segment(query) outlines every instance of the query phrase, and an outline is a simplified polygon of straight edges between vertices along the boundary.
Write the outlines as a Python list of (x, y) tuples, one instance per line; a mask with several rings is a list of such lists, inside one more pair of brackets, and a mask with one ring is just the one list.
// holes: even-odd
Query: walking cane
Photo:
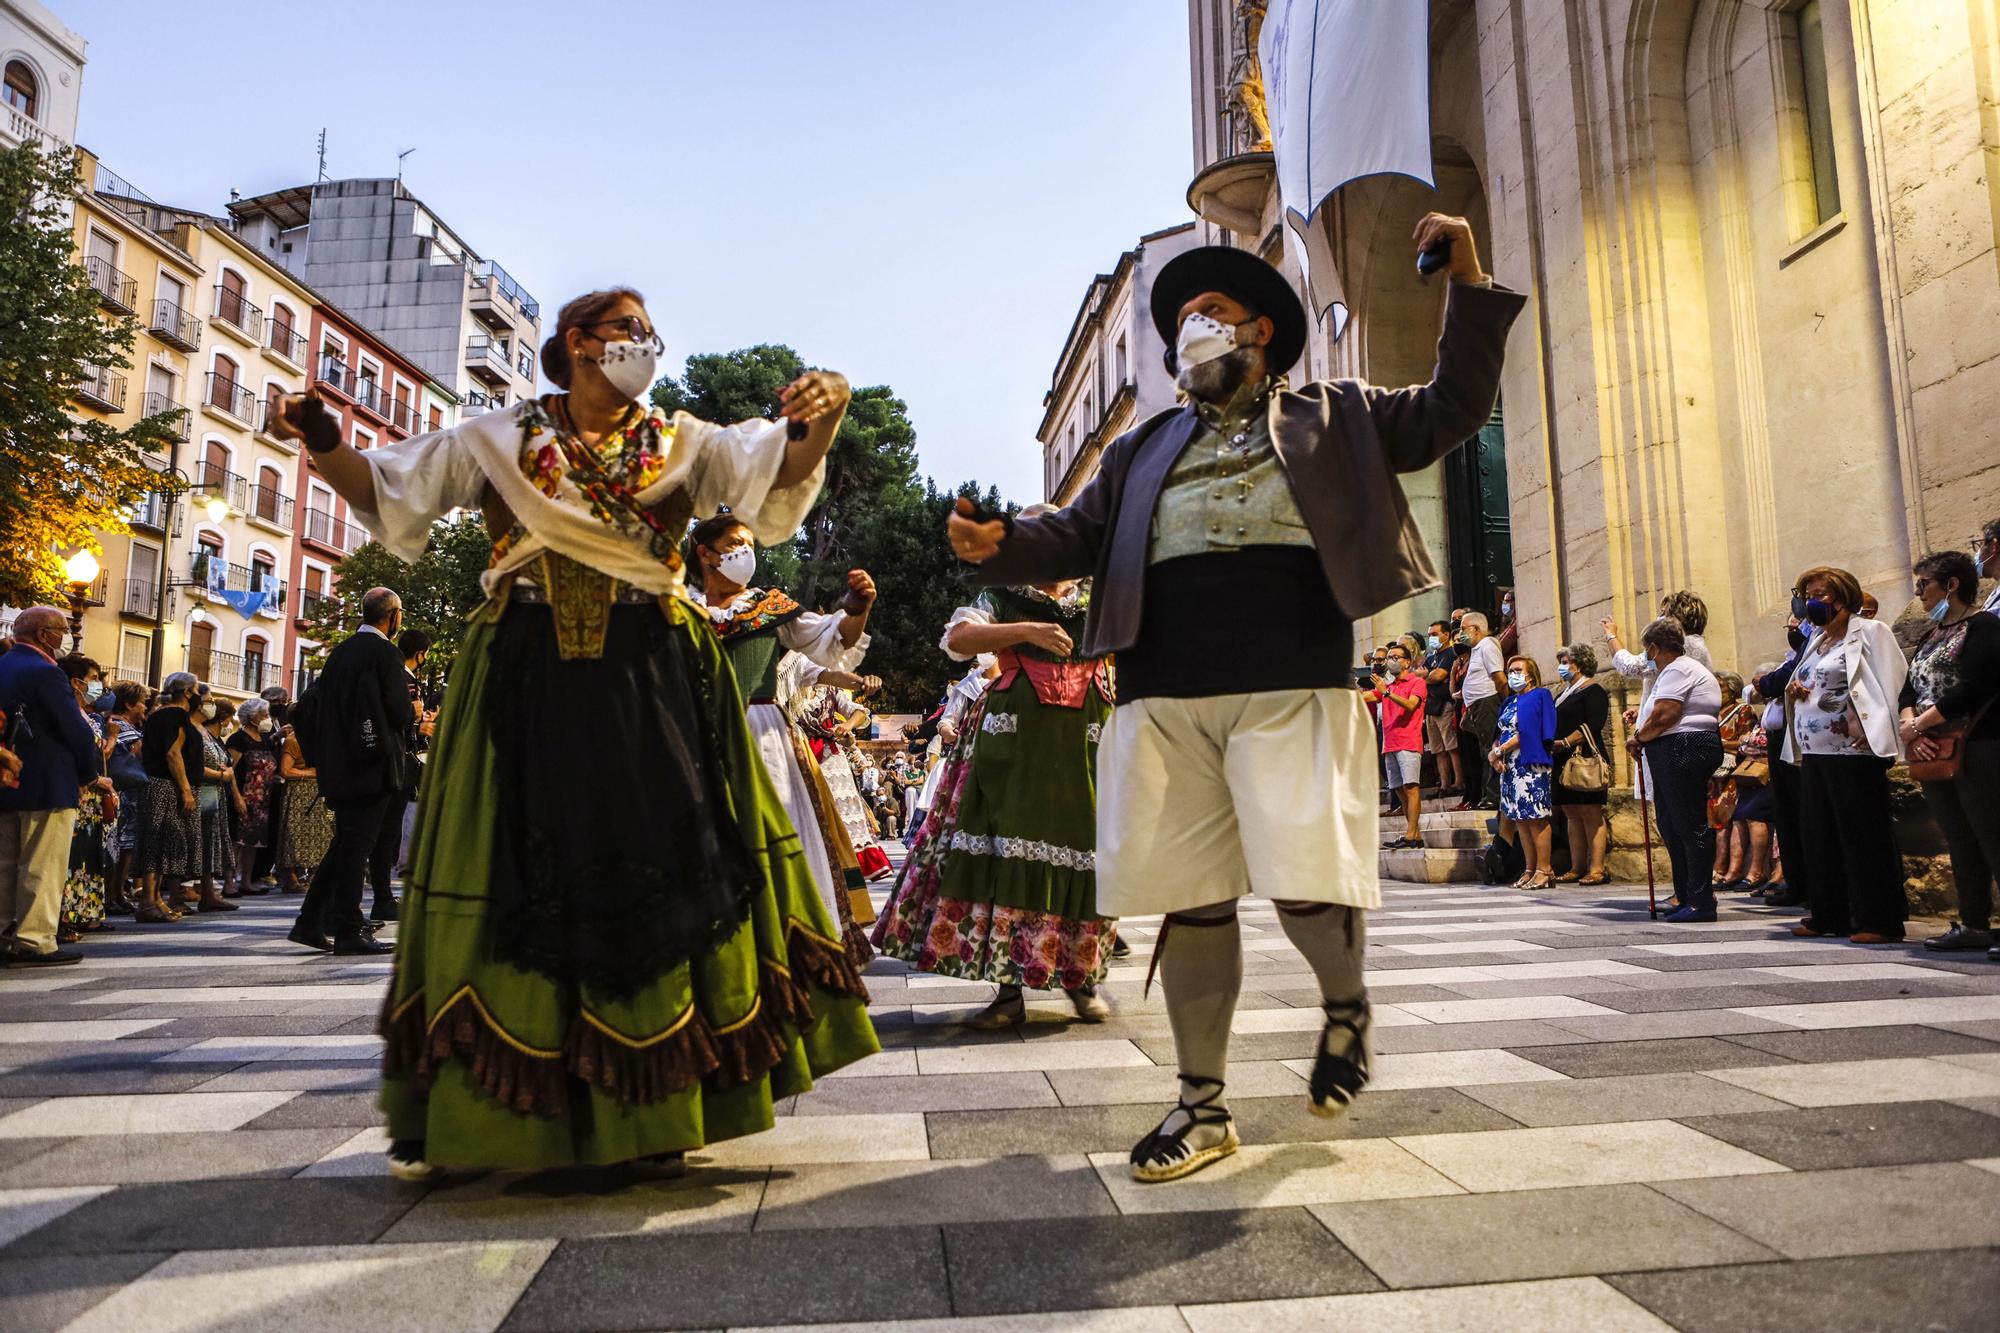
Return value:
[(1646, 799), (1646, 769), (1642, 759), (1634, 766), (1637, 777), (1637, 790), (1642, 812), (1642, 822), (1649, 903), (1649, 919), (1658, 920), (1650, 826), (1650, 807)]

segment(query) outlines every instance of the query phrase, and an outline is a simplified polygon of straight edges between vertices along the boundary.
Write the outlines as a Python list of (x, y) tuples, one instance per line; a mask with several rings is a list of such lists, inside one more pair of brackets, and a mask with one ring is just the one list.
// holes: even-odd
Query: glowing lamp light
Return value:
[(65, 562), (66, 579), (74, 586), (87, 587), (95, 583), (101, 568), (98, 559), (87, 549), (80, 549)]
[(197, 606), (192, 611), (190, 615), (190, 622), (191, 626), (197, 626), (206, 622), (207, 616), (205, 612), (201, 607)]
[(212, 523), (220, 523), (229, 515), (229, 508), (227, 503), (219, 497), (213, 495), (206, 501), (205, 512)]

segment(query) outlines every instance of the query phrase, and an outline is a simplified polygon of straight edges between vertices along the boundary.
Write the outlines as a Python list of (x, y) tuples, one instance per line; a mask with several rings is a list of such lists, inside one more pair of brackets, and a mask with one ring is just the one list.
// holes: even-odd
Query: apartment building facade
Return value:
[[(357, 318), (327, 300), (314, 306), (308, 337), (311, 364), (310, 383), (322, 402), (338, 416), (343, 437), (363, 451), (399, 442), (415, 434), (456, 424), (453, 396), (427, 374), (412, 356), (397, 349)], [(320, 645), (307, 628), (335, 588), (334, 567), (370, 539), (318, 470), (309, 451), (300, 451), (292, 461), (298, 520), (288, 577), (296, 591), (284, 646), (285, 683), (296, 691), (312, 675), (306, 664)]]
[(66, 28), (49, 10), (31, 0), (0, 0), (0, 114), (0, 148), (13, 148), (24, 142), (36, 142), (50, 148), (74, 144), (86, 48), (86, 39)]
[(500, 264), (479, 254), (395, 179), (355, 179), (320, 182), (233, 201), (229, 207), (247, 242), (306, 281), (352, 318), (404, 350), (424, 372), (459, 398), (467, 415), (513, 404), (537, 389), (540, 305)]
[(1140, 421), (1177, 403), (1177, 390), (1162, 361), (1165, 346), (1151, 322), (1150, 305), (1153, 278), (1171, 258), (1201, 243), (1196, 223), (1189, 222), (1143, 236), (1134, 248), (1123, 253), (1111, 271), (1094, 277), (1072, 324), (1044, 402), (1044, 415), (1037, 432), (1044, 455), (1044, 497), (1054, 504), (1068, 504), (1095, 473), (1105, 446)]

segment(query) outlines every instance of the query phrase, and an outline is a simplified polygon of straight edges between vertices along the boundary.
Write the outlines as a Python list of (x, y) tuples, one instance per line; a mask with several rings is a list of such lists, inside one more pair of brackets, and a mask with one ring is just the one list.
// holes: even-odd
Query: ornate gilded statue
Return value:
[(1243, 146), (1245, 151), (1269, 152), (1272, 145), (1259, 52), (1259, 42), (1268, 0), (1236, 0), (1233, 23), (1233, 57), (1230, 68), (1228, 106), (1236, 121), (1239, 133), (1250, 142)]

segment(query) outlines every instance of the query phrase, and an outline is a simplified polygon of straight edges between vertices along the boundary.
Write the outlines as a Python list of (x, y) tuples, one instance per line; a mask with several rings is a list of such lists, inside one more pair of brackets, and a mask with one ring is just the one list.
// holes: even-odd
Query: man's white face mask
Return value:
[(1183, 389), (1188, 388), (1191, 374), (1195, 367), (1219, 359), (1237, 347), (1237, 328), (1222, 323), (1205, 315), (1194, 313), (1185, 318), (1180, 328), (1176, 347), (1177, 383)]

